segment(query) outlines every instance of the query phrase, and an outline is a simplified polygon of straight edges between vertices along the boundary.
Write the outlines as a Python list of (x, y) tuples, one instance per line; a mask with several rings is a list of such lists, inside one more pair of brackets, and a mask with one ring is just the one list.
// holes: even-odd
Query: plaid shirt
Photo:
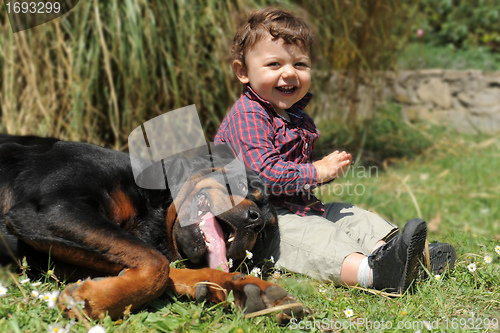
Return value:
[(241, 157), (248, 168), (254, 170), (267, 185), (270, 191), (272, 203), (276, 206), (286, 208), (298, 215), (304, 216), (311, 213), (324, 215), (324, 206), (311, 192), (317, 185), (317, 172), (312, 163), (314, 142), (319, 136), (319, 132), (312, 119), (303, 110), (313, 96), (309, 93), (287, 110), (291, 121), (287, 121), (277, 113), (271, 103), (262, 99), (247, 85), (243, 92), (221, 124), (215, 138), (215, 144), (228, 143), (237, 156), (241, 153)]

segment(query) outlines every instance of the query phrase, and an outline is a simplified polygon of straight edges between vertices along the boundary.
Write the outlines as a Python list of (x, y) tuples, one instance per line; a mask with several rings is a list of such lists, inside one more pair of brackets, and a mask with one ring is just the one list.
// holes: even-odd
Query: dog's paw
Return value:
[(286, 324), (293, 318), (301, 319), (308, 314), (308, 310), (283, 288), (277, 285), (272, 285), (268, 287), (263, 291), (256, 285), (252, 284), (248, 284), (243, 288), (246, 298), (244, 307), (245, 309), (245, 315), (254, 314), (267, 309), (271, 312), (275, 309), (282, 309), (276, 316), (276, 319), (279, 324)]
[[(74, 297), (75, 292), (84, 282), (74, 283), (67, 286), (59, 296), (58, 301), (58, 306), (65, 315), (70, 318), (74, 318), (78, 319), (81, 315), (81, 310), (85, 311), (85, 301), (78, 296)], [(78, 309), (79, 304), (82, 310)]]

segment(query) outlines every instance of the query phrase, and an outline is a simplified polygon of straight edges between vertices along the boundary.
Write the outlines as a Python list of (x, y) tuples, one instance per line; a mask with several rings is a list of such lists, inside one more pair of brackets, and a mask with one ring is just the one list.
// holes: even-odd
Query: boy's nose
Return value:
[(281, 76), (284, 78), (290, 78), (297, 77), (295, 70), (293, 67), (294, 66), (286, 65), (288, 66), (284, 66), (283, 69)]

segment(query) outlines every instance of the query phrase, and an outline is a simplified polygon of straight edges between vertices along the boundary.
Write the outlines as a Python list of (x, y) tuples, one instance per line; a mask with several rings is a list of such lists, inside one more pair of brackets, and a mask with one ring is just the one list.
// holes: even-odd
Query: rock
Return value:
[(468, 92), (459, 93), (458, 98), (461, 102), (469, 108), (471, 112), (478, 113), (487, 113), (489, 114), (500, 113), (500, 89), (492, 88), (488, 88), (477, 92), (472, 93)]
[(394, 98), (397, 102), (405, 104), (418, 104), (419, 100), (416, 95), (415, 91), (412, 89), (406, 89), (402, 86), (398, 84), (395, 84)]
[(431, 106), (427, 105), (428, 106), (420, 105), (412, 105), (408, 106), (403, 106), (402, 111), (403, 118), (407, 121), (413, 122), (422, 121), (427, 121), (433, 123), (435, 123)]
[(401, 70), (396, 72), (396, 81), (402, 85), (403, 87), (407, 87), (407, 81), (417, 76), (416, 71), (408, 70)]
[(500, 88), (500, 72), (484, 72), (483, 74), (484, 80), (487, 86), (490, 87), (496, 87)]
[(426, 82), (420, 85), (417, 91), (417, 94), (421, 101), (434, 103), (444, 109), (449, 109), (451, 105), (451, 96), (449, 86), (448, 84), (437, 78), (433, 78)]
[(492, 134), (500, 132), (500, 115), (496, 114), (497, 115), (484, 116), (470, 115), (468, 116), (469, 120), (474, 127), (479, 131), (485, 133)]
[(422, 69), (424, 70), (419, 70), (419, 76), (422, 78), (426, 77), (433, 78), (438, 77), (442, 77), (443, 73), (443, 70), (441, 69)]
[(457, 70), (448, 70), (444, 72), (443, 76), (443, 80), (447, 81), (458, 81), (467, 80), (468, 78), (468, 72)]
[(435, 123), (449, 127), (453, 128), (459, 132), (464, 133), (470, 133), (477, 134), (477, 129), (473, 122), (471, 121), (470, 117), (465, 110), (448, 110), (444, 111), (437, 112), (434, 118)]

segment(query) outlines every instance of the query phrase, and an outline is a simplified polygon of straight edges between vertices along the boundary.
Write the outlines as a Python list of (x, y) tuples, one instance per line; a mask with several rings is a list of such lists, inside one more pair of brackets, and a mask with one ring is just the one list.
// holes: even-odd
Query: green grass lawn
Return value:
[[(500, 324), (500, 256), (494, 249), (500, 244), (500, 137), (469, 137), (452, 134), (440, 134), (432, 147), (414, 160), (391, 162), (383, 169), (371, 169), (371, 174), (359, 166), (321, 191), (323, 201), (345, 201), (373, 211), (401, 226), (409, 219), (420, 216), (429, 222), (429, 241), (447, 241), (456, 247), (458, 257), (455, 269), (438, 279), (434, 278), (418, 283), (415, 294), (394, 299), (354, 289), (341, 288), (319, 283), (303, 276), (285, 274), (275, 281), (285, 287), (311, 310), (311, 315), (301, 323), (293, 323), (283, 327), (277, 325), (272, 315), (247, 319), (229, 302), (218, 305), (197, 303), (165, 296), (150, 303), (138, 312), (125, 315), (123, 320), (113, 322), (109, 317), (100, 322), (79, 321), (74, 323), (65, 318), (58, 309), (49, 309), (45, 301), (30, 295), (33, 290), (43, 292), (64, 289), (64, 284), (51, 278), (50, 271), (39, 286), (31, 286), (34, 281), (24, 282), (25, 276), (14, 276), (5, 268), (0, 271), (0, 281), (8, 290), (0, 300), (0, 332), (35, 332), (56, 331), (53, 325), (71, 325), (71, 332), (85, 332), (92, 326), (100, 324), (109, 332), (293, 332), (308, 331), (316, 332), (337, 331), (383, 331), (388, 329), (412, 332), (417, 331), (496, 331), (487, 327)], [(477, 265), (474, 272), (469, 271), (470, 263)], [(491, 263), (485, 262), (485, 255), (491, 255)]]

